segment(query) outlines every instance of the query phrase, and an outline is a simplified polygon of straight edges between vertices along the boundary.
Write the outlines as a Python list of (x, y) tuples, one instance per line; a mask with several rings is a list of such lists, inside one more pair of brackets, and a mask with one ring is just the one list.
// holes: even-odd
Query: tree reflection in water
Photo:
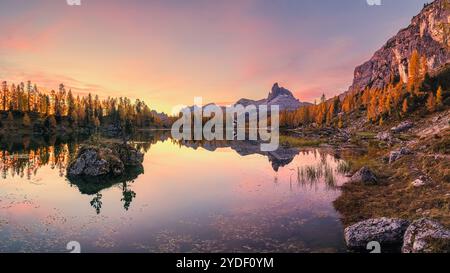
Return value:
[(97, 193), (94, 198), (90, 201), (91, 206), (95, 209), (97, 214), (100, 214), (101, 209), (102, 205), (102, 203), (101, 199), (103, 194)]
[[(12, 178), (17, 176), (31, 180), (38, 172), (40, 168), (47, 166), (58, 171), (59, 176), (66, 177), (66, 168), (77, 152), (80, 144), (87, 139), (80, 140), (74, 137), (66, 137), (64, 138), (52, 136), (48, 137), (32, 137), (27, 135), (21, 138), (5, 137), (0, 137), (0, 169), (2, 179)], [(100, 214), (102, 206), (102, 196), (101, 191), (115, 185), (120, 184), (122, 189), (122, 196), (121, 201), (125, 210), (128, 210), (133, 200), (136, 196), (136, 193), (130, 189), (130, 185), (139, 175), (143, 173), (143, 166), (128, 168), (126, 173), (119, 177), (112, 177), (71, 179), (67, 178), (70, 185), (75, 185), (82, 194), (90, 195), (94, 196), (90, 203), (95, 210), (97, 214)], [(151, 145), (160, 140), (156, 137), (145, 137), (146, 141), (136, 141), (135, 146), (144, 153), (148, 151)]]
[[(278, 184), (278, 172), (279, 168), (289, 165), (297, 155), (313, 153), (314, 157), (320, 157), (320, 162), (315, 165), (305, 165), (292, 169), (292, 174), (289, 181), (291, 186), (296, 177), (298, 186), (314, 188), (319, 183), (324, 182), (328, 190), (333, 190), (337, 188), (334, 168), (329, 165), (327, 158), (330, 154), (316, 149), (281, 148), (273, 152), (261, 152), (259, 143), (230, 141), (176, 141), (170, 138), (169, 134), (158, 132), (144, 132), (134, 136), (132, 144), (143, 153), (147, 152), (154, 143), (168, 140), (180, 146), (196, 149), (200, 147), (212, 152), (220, 148), (230, 148), (242, 156), (257, 154), (267, 157), (275, 172), (274, 183)], [(15, 176), (24, 177), (29, 180), (36, 175), (39, 169), (44, 166), (48, 166), (52, 169), (56, 169), (61, 177), (66, 176), (66, 168), (77, 152), (80, 143), (87, 142), (86, 138), (70, 137), (42, 137), (38, 138), (27, 136), (11, 138), (0, 137), (0, 165), (1, 177), (4, 179)], [(137, 194), (129, 188), (136, 178), (143, 173), (145, 169), (141, 166), (127, 169), (124, 175), (117, 177), (85, 178), (67, 178), (68, 182), (78, 188), (79, 192), (94, 197), (90, 202), (97, 214), (101, 214), (102, 202), (102, 196), (101, 191), (116, 185), (121, 188), (122, 196), (120, 200), (123, 204), (123, 208), (128, 211)], [(337, 173), (345, 172), (348, 168), (343, 161), (333, 157), (338, 162)]]

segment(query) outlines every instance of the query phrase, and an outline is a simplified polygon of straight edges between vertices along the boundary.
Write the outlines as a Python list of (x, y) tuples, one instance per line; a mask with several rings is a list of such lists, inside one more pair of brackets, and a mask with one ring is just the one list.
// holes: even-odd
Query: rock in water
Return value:
[(344, 230), (344, 234), (346, 243), (349, 248), (365, 248), (369, 242), (376, 241), (382, 245), (393, 246), (401, 246), (403, 240), (403, 236), (409, 224), (409, 221), (400, 219), (383, 218), (370, 219), (360, 222), (348, 227)]
[(138, 166), (142, 164), (143, 160), (143, 154), (133, 147), (129, 145), (125, 144), (114, 144), (113, 148), (125, 166)]
[(446, 253), (450, 253), (450, 231), (444, 227), (439, 223), (429, 219), (423, 218), (413, 222), (408, 228), (405, 233), (403, 245), (402, 250), (403, 253), (440, 253), (444, 252)]
[(107, 160), (103, 157), (102, 157), (100, 149), (95, 147), (82, 147), (79, 151), (75, 160), (71, 162), (68, 168), (68, 174), (72, 176), (99, 176), (108, 174), (110, 171), (110, 166)]
[(377, 179), (373, 172), (368, 168), (366, 167), (362, 167), (359, 171), (354, 174), (350, 179), (350, 182), (361, 182), (367, 184), (377, 184)]
[(97, 147), (91, 146), (84, 146), (80, 148), (75, 159), (68, 165), (67, 172), (68, 176), (75, 177), (96, 177), (108, 175), (117, 176), (122, 175), (125, 170), (125, 166), (140, 166), (143, 161), (143, 154), (138, 151), (129, 145), (125, 144), (114, 144), (106, 147), (104, 146)]

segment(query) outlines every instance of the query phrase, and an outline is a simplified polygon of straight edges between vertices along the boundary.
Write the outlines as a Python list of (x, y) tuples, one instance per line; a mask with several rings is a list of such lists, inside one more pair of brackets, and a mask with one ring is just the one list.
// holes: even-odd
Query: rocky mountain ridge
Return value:
[(408, 62), (414, 50), (418, 50), (419, 54), (425, 57), (429, 73), (435, 72), (450, 62), (449, 42), (450, 32), (450, 0), (437, 0), (424, 6), (423, 10), (416, 16), (412, 20), (409, 26), (399, 31), (397, 35), (388, 40), (386, 44), (374, 54), (370, 60), (355, 68), (354, 79), (349, 91), (359, 91), (369, 87), (382, 88), (388, 84), (392, 79), (399, 80), (406, 83), (408, 76)]

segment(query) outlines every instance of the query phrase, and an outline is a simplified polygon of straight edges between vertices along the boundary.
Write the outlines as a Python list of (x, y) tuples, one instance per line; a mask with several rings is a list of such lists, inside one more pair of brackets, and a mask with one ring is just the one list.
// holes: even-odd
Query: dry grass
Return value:
[(300, 138), (298, 137), (284, 135), (280, 135), (280, 140), (279, 138), (280, 145), (287, 147), (315, 147), (319, 146), (322, 142), (322, 141), (315, 139)]
[[(396, 162), (390, 167), (386, 164), (380, 165), (372, 162), (372, 167), (379, 175), (382, 174), (380, 185), (374, 186), (368, 186), (361, 183), (351, 183), (343, 186), (343, 193), (334, 203), (337, 210), (342, 214), (344, 225), (349, 225), (365, 219), (379, 217), (396, 217), (413, 220), (425, 216), (438, 220), (447, 226), (450, 226), (450, 183), (444, 180), (450, 169), (450, 162), (447, 160), (440, 160), (430, 156), (409, 155)], [(417, 178), (420, 174), (425, 174), (431, 177), (433, 181), (431, 184), (418, 188), (411, 187), (411, 182)], [(366, 164), (366, 160), (362, 160)]]

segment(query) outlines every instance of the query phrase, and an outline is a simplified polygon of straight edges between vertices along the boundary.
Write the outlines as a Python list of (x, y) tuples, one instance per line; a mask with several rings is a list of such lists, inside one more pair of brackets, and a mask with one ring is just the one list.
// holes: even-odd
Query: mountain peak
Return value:
[(272, 88), (271, 91), (268, 96), (267, 101), (269, 102), (279, 96), (287, 96), (295, 99), (293, 95), (289, 90), (282, 87), (280, 87), (278, 83), (275, 83)]
[(287, 110), (288, 111), (292, 111), (296, 110), (300, 107), (305, 106), (310, 104), (305, 102), (301, 102), (296, 98), (294, 96), (288, 89), (281, 87), (276, 82), (273, 86), (266, 99), (257, 100), (257, 101), (249, 99), (243, 98), (239, 100), (236, 104), (241, 104), (239, 105), (247, 106), (252, 104), (257, 106), (261, 105), (274, 106), (278, 106), (281, 111)]

